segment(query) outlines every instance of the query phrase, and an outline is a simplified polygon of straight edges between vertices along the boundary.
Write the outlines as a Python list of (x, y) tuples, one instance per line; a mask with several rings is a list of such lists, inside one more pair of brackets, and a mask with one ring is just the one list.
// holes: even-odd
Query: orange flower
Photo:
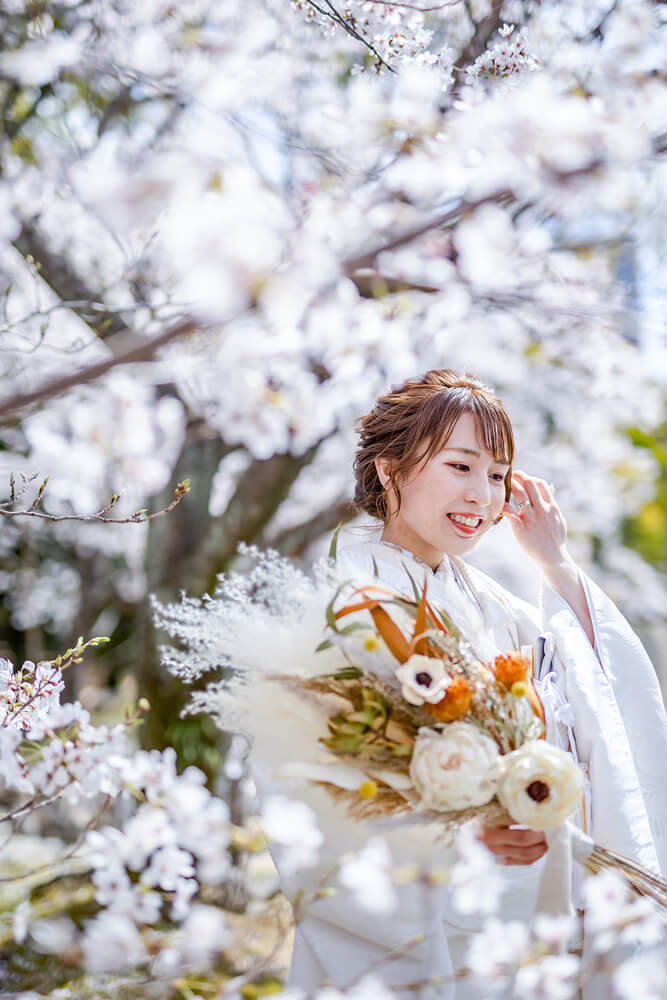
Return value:
[(497, 681), (506, 688), (511, 688), (514, 683), (521, 681), (525, 681), (529, 670), (529, 662), (527, 658), (516, 652), (496, 657), (494, 665), (494, 670)]
[(472, 699), (472, 693), (469, 685), (464, 677), (455, 677), (451, 682), (442, 700), (435, 704), (424, 704), (423, 708), (439, 722), (451, 722), (461, 718), (468, 712)]

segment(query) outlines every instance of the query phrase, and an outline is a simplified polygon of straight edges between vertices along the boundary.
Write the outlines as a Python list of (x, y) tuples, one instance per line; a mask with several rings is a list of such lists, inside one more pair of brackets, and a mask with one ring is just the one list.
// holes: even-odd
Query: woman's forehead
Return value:
[[(458, 419), (449, 434), (436, 444), (437, 452), (446, 451), (459, 452), (479, 458), (483, 455), (501, 464), (510, 465), (506, 454), (498, 455), (498, 452), (490, 449), (485, 440), (485, 429), (472, 413), (464, 413)], [(500, 451), (505, 452), (503, 436), (500, 432), (492, 436), (497, 439), (497, 443), (501, 446)]]

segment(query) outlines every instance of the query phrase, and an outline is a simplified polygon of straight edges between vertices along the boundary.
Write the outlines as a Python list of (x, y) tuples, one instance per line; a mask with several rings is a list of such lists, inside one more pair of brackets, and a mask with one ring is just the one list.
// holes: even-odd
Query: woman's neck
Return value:
[(423, 553), (418, 551), (403, 542), (396, 541), (389, 532), (384, 531), (379, 542), (409, 554), (417, 561), (429, 567), (435, 574), (446, 557), (445, 553), (437, 554), (432, 552), (428, 553)]

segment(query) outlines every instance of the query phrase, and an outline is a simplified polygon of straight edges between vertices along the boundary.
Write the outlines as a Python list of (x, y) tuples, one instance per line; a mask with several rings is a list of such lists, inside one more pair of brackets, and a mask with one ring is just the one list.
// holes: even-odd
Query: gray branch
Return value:
[(75, 386), (89, 383), (99, 378), (117, 366), (150, 360), (160, 348), (173, 341), (193, 333), (199, 327), (194, 319), (188, 318), (173, 325), (158, 335), (109, 358), (69, 374), (58, 377), (29, 392), (18, 393), (0, 401), (0, 425), (14, 419), (22, 410), (60, 395)]

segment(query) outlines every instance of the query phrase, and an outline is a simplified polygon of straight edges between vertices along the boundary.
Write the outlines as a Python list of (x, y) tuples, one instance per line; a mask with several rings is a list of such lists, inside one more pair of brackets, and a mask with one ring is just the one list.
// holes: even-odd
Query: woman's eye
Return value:
[(447, 463), (458, 471), (466, 472), (469, 471), (469, 466), (465, 464), (459, 463)]
[(491, 474), (491, 478), (499, 482), (504, 482), (505, 476), (504, 474)]

